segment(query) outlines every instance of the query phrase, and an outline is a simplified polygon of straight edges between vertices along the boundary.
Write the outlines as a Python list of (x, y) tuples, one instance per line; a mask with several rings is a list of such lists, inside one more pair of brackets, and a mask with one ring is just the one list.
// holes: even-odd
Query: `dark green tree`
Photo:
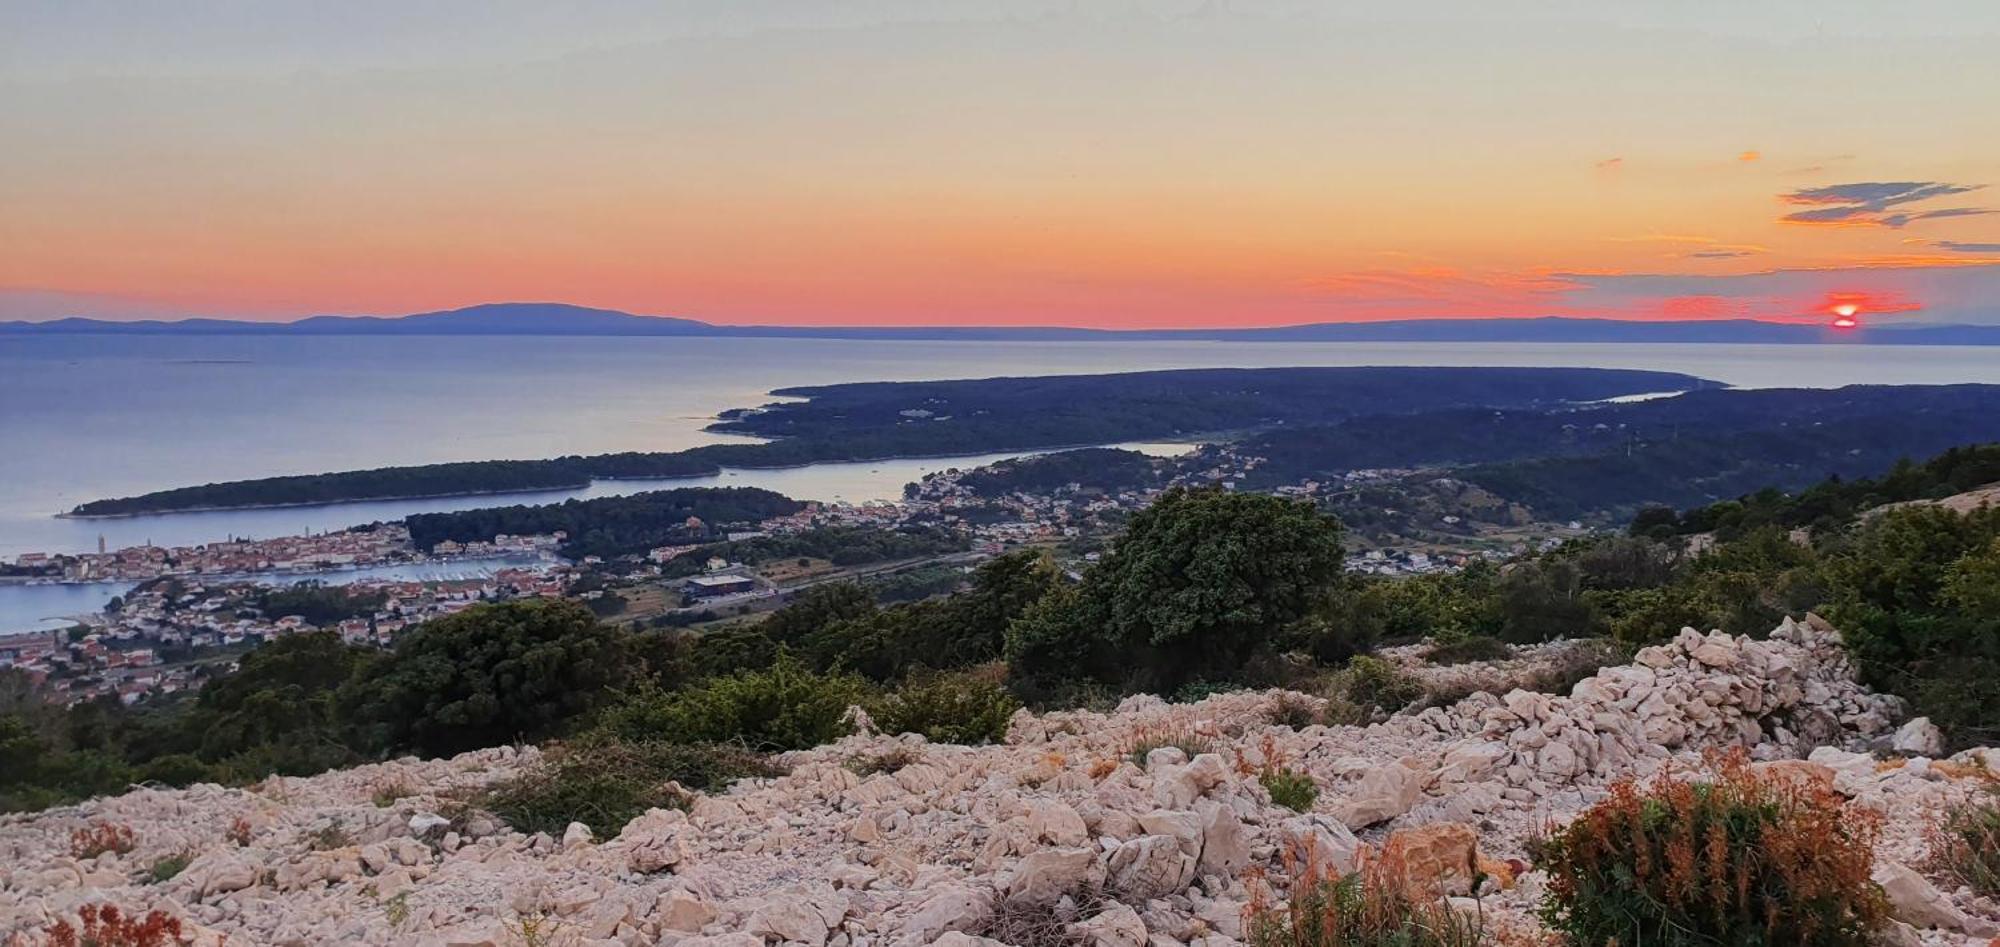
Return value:
[(1175, 488), (1133, 518), (1126, 534), (1071, 594), (1047, 595), (1008, 631), (1007, 656), (1015, 671), (1029, 681), (1081, 677), (1134, 689), (1172, 691), (1194, 680), (1230, 680), (1252, 656), (1270, 647), (1285, 628), (1305, 616), (1342, 572), (1340, 524), (1308, 503), (1264, 495)]
[(410, 750), (438, 756), (555, 734), (596, 707), (643, 669), (628, 634), (602, 625), (583, 605), (561, 600), (527, 600), (475, 606), (455, 615), (425, 623), (403, 637), (392, 653), (364, 668), (340, 693), (340, 706), (358, 745), (380, 751)]

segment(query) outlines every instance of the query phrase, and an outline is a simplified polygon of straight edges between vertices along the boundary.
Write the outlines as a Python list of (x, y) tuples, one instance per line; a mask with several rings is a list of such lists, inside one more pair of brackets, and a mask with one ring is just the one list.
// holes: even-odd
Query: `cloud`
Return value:
[(1762, 155), (1758, 150), (1747, 150), (1742, 152), (1737, 156), (1737, 160), (1741, 162), (1755, 162), (1761, 159)]
[(2000, 253), (2000, 242), (1987, 243), (1981, 242), (1966, 242), (1945, 240), (1935, 242), (1934, 247), (1958, 253), (1983, 254)]
[(1761, 249), (1748, 249), (1718, 248), (1691, 252), (1685, 255), (1691, 259), (1725, 259), (1753, 256), (1765, 251)]
[(1613, 156), (1596, 162), (1595, 166), (1599, 171), (1606, 172), (1614, 172), (1622, 169), (1625, 158)]
[[(1817, 323), (1827, 319), (1835, 304), (1850, 303), (1880, 322), (1947, 323), (2000, 325), (2000, 261), (1936, 254), (1930, 258), (1743, 273), (1633, 273), (1467, 270), (1444, 267), (1385, 268), (1350, 272), (1302, 282), (1300, 288), (1327, 317), (1348, 320), (1522, 316), (1562, 316), (1644, 320), (1742, 319)], [(1692, 252), (1699, 254), (1749, 253), (1737, 247), (1707, 247)]]
[(1778, 196), (1783, 203), (1809, 207), (1780, 217), (1780, 222), (1805, 225), (1901, 228), (1916, 220), (1977, 215), (1992, 212), (1983, 208), (1961, 207), (1925, 211), (1893, 210), (1907, 204), (1979, 190), (1984, 185), (1964, 185), (1939, 182), (1860, 182), (1798, 189)]

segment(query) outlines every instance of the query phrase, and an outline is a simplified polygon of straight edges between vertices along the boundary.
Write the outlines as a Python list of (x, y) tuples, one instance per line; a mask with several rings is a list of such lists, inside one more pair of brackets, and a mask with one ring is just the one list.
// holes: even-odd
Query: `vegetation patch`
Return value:
[(630, 820), (653, 808), (685, 808), (690, 800), (688, 790), (716, 790), (739, 778), (774, 774), (763, 757), (737, 747), (598, 738), (551, 750), (548, 758), (527, 772), (488, 788), (477, 803), (520, 832), (559, 835), (573, 822), (582, 822), (599, 838), (615, 836)]
[(1537, 861), (1550, 872), (1543, 921), (1578, 944), (1645, 944), (1663, 947), (1706, 947), (1717, 944), (1814, 945), (1818, 947), (1862, 947), (1888, 915), (1885, 898), (1870, 877), (1873, 849), (1882, 817), (1820, 785), (1757, 777), (1740, 753), (1718, 760), (1718, 776), (1701, 782), (1664, 776), (1645, 786), (1629, 781), (1614, 785), (1608, 798), (1541, 843)]

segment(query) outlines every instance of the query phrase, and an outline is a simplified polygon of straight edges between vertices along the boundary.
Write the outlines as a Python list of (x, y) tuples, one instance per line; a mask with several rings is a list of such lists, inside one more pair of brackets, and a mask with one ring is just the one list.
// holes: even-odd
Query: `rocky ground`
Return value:
[[(0, 822), (0, 937), (37, 945), (45, 925), (97, 902), (181, 916), (202, 945), (414, 944), (440, 946), (669, 944), (684, 947), (983, 945), (986, 938), (1144, 947), (1237, 944), (1255, 887), (1282, 884), (1288, 859), (1347, 870), (1370, 848), (1391, 844), (1461, 895), (1479, 870), (1507, 885), (1453, 905), (1482, 915), (1495, 944), (1542, 942), (1533, 919), (1542, 876), (1526, 864), (1528, 839), (1600, 799), (1610, 781), (1671, 766), (1699, 769), (1704, 750), (1744, 745), (1761, 764), (1833, 780), (1841, 791), (1887, 815), (1877, 872), (1905, 924), (1884, 934), (1890, 944), (1985, 945), (2000, 929), (2000, 904), (1937, 887), (1920, 874), (1925, 832), (1940, 810), (1983, 792), (1985, 763), (2000, 766), (2000, 751), (1977, 750), (1940, 760), (1935, 730), (1858, 686), (1830, 628), (1787, 622), (1764, 642), (1691, 632), (1584, 680), (1565, 697), (1525, 691), (1487, 692), (1363, 728), (1309, 725), (1316, 698), (1281, 691), (1232, 693), (1181, 706), (1135, 696), (1111, 713), (1018, 714), (1004, 745), (962, 748), (865, 733), (780, 759), (786, 776), (744, 781), (683, 811), (651, 811), (604, 840), (574, 825), (564, 837), (524, 836), (452, 801), (535, 762), (534, 749), (498, 748), (439, 761), (404, 760), (240, 789), (145, 790)], [(1310, 774), (1321, 791), (1305, 813), (1275, 805), (1256, 776), (1269, 763)], [(86, 860), (71, 857), (71, 833), (99, 823), (130, 827), (135, 848)], [(1510, 670), (1466, 669), (1500, 691), (1509, 675), (1546, 679), (1531, 659)], [(159, 859), (188, 854), (187, 867), (163, 882), (145, 878)]]

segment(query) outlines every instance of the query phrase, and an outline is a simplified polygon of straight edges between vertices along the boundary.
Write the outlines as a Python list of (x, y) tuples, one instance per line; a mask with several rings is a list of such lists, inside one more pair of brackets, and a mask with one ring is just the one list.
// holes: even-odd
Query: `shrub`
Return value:
[(330, 851), (347, 847), (354, 844), (353, 836), (337, 819), (304, 834), (303, 839), (308, 849), (315, 851)]
[(131, 916), (114, 905), (85, 905), (80, 912), (81, 930), (62, 919), (44, 929), (51, 947), (165, 947), (191, 943), (191, 939), (185, 936), (180, 921), (158, 910), (152, 911), (143, 916)]
[(1385, 713), (1393, 713), (1425, 697), (1422, 685), (1390, 661), (1372, 656), (1359, 656), (1350, 661), (1348, 666), (1335, 679), (1335, 691), (1353, 703)]
[(1284, 725), (1296, 730), (1323, 723), (1326, 715), (1321, 703), (1306, 695), (1289, 692), (1283, 692), (1274, 697), (1265, 715), (1272, 725)]
[(1310, 811), (1317, 799), (1318, 789), (1313, 779), (1307, 774), (1276, 766), (1266, 766), (1260, 774), (1260, 782), (1270, 795), (1273, 803), (1300, 812)]
[(2000, 896), (2000, 799), (1990, 798), (1949, 810), (1929, 834), (1930, 868), (1947, 878), (1988, 897)]
[(1676, 780), (1666, 774), (1644, 788), (1630, 780), (1613, 786), (1606, 799), (1542, 842), (1538, 860), (1549, 870), (1548, 897), (1542, 909), (1545, 923), (1577, 943), (1658, 945), (1662, 947), (1731, 944), (1861, 947), (1886, 916), (1885, 898), (1870, 879), (1873, 845), (1880, 828), (1880, 815), (1849, 803), (1829, 789), (1800, 781), (1759, 779), (1740, 753), (1718, 760), (1718, 775), (1709, 781)]
[(163, 883), (179, 875), (193, 859), (189, 851), (182, 851), (156, 859), (147, 872), (147, 879), (152, 883)]
[(1100, 891), (1086, 889), (1069, 893), (1053, 905), (1026, 900), (1008, 899), (996, 904), (990, 916), (975, 931), (976, 936), (1017, 947), (1087, 947), (1096, 942), (1094, 938), (1072, 932), (1071, 925), (1088, 920), (1101, 912), (1112, 900)]
[(1496, 638), (1476, 635), (1466, 635), (1439, 642), (1424, 653), (1425, 660), (1436, 665), (1455, 665), (1476, 662), (1505, 660), (1513, 655), (1513, 650), (1508, 644)]
[(1146, 765), (1148, 755), (1155, 749), (1171, 747), (1178, 749), (1189, 759), (1202, 754), (1214, 751), (1214, 742), (1185, 728), (1161, 728), (1142, 731), (1135, 740), (1127, 753), (1127, 758), (1135, 765), (1143, 769)]
[(689, 802), (685, 792), (668, 783), (691, 789), (716, 789), (738, 778), (772, 773), (762, 757), (735, 747), (592, 739), (576, 745), (552, 750), (549, 758), (527, 772), (488, 788), (479, 803), (520, 832), (561, 834), (571, 822), (582, 822), (599, 837), (615, 836), (631, 819), (652, 808), (683, 808)]
[(881, 774), (892, 774), (921, 761), (922, 753), (920, 749), (910, 746), (897, 746), (884, 752), (856, 757), (848, 761), (846, 765), (849, 770), (863, 777)]
[(1263, 885), (1256, 886), (1249, 908), (1246, 933), (1251, 947), (1481, 947), (1486, 941), (1479, 921), (1463, 916), (1427, 892), (1413, 891), (1379, 864), (1337, 880), (1318, 877), (1311, 868), (1295, 871), (1290, 902), (1281, 906), (1270, 903)]
[(69, 847), (71, 856), (79, 860), (89, 860), (108, 853), (124, 854), (132, 851), (136, 846), (134, 835), (129, 826), (104, 822), (95, 822), (72, 832)]
[(993, 673), (925, 674), (867, 705), (876, 726), (886, 734), (917, 733), (932, 742), (966, 744), (997, 742), (1005, 738), (1009, 721), (1020, 705)]
[(688, 743), (738, 743), (755, 749), (775, 751), (804, 749), (832, 741), (847, 732), (844, 720), (849, 707), (864, 702), (870, 691), (865, 681), (848, 674), (817, 674), (783, 653), (770, 667), (708, 680), (690, 688), (671, 692), (645, 687), (629, 695), (606, 713), (600, 729), (625, 740)]

